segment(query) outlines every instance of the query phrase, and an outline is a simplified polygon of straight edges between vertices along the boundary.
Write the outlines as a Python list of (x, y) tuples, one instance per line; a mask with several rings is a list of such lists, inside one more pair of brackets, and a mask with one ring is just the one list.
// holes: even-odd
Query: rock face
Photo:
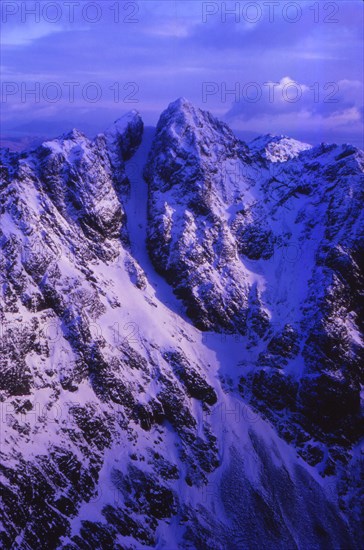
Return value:
[[(226, 125), (180, 98), (162, 114), (152, 142), (148, 147), (140, 115), (134, 110), (92, 141), (76, 130), (22, 154), (1, 150), (0, 228), (0, 430), (0, 547), (9, 549), (164, 548), (352, 548), (359, 547), (362, 536), (359, 504), (363, 463), (359, 445), (363, 427), (360, 394), (363, 381), (363, 186), (364, 154), (351, 146), (323, 145), (312, 147), (284, 137), (264, 136), (248, 144), (240, 142)], [(139, 210), (140, 232), (132, 219), (134, 199), (148, 208)], [(135, 152), (149, 150), (141, 165), (135, 166)]]
[(198, 326), (205, 330), (236, 331), (244, 335), (255, 332), (264, 339), (255, 362), (257, 368), (247, 374), (256, 389), (269, 376), (278, 381), (276, 369), (298, 375), (295, 364), (305, 363), (295, 398), (296, 407), (310, 423), (325, 424), (330, 432), (350, 427), (350, 432), (359, 433), (360, 383), (363, 348), (361, 338), (363, 275), (358, 261), (362, 255), (363, 229), (363, 153), (350, 146), (312, 146), (282, 137), (264, 136), (253, 141), (248, 147), (238, 142), (227, 127), (182, 99), (170, 105), (161, 117), (145, 174), (149, 185), (149, 248), (156, 269), (166, 276), (186, 304), (187, 312)]
[[(186, 304), (188, 313), (198, 327), (204, 330), (223, 330), (245, 334), (246, 328), (250, 284), (249, 271), (239, 259), (237, 242), (230, 219), (235, 217), (228, 209), (234, 210), (242, 206), (243, 196), (238, 184), (228, 173), (239, 167), (246, 155), (245, 150), (227, 126), (213, 118), (210, 114), (196, 109), (183, 98), (170, 105), (160, 118), (145, 175), (149, 188), (148, 217), (149, 221), (148, 244), (151, 257), (156, 268), (174, 286), (176, 293)], [(236, 226), (236, 231), (243, 230)]]

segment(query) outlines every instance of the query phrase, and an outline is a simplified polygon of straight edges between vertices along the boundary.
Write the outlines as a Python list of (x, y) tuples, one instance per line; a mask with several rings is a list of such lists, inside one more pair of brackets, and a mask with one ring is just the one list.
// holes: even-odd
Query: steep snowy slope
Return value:
[(169, 550), (180, 548), (222, 549), (261, 548), (354, 548), (360, 539), (358, 508), (360, 453), (359, 397), (362, 305), (362, 281), (358, 262), (362, 251), (361, 216), (363, 154), (352, 148), (327, 147), (310, 148), (277, 140), (273, 160), (265, 152), (267, 144), (250, 148), (237, 140), (225, 125), (180, 99), (165, 111), (156, 130), (145, 128), (137, 112), (129, 113), (92, 142), (76, 130), (29, 153), (17, 155), (2, 149), (0, 200), (1, 216), (0, 251), (1, 294), (0, 303), (1, 506), (0, 545), (5, 548), (33, 549), (154, 548)]

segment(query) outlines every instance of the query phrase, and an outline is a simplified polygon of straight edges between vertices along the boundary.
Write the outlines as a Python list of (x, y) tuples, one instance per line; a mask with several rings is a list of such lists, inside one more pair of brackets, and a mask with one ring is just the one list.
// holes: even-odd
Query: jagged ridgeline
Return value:
[(363, 189), (364, 153), (354, 147), (322, 144), (314, 147), (283, 136), (265, 135), (245, 144), (226, 125), (181, 98), (163, 111), (156, 129), (145, 128), (138, 112), (131, 112), (93, 140), (76, 130), (20, 154), (1, 149), (0, 310), (0, 547), (6, 549), (201, 549), (205, 550), (359, 548), (363, 539), (361, 511), (363, 459), (360, 448), (363, 427), (360, 394), (363, 382), (363, 262), (364, 254)]

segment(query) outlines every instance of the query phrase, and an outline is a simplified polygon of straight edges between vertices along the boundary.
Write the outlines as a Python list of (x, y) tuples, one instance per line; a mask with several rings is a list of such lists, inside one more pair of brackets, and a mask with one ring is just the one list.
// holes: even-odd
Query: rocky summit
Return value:
[(92, 141), (76, 129), (23, 154), (1, 149), (0, 304), (0, 548), (21, 550), (152, 549), (245, 550), (359, 548), (363, 540), (361, 508), (363, 496), (363, 364), (364, 153), (350, 145), (322, 144), (314, 147), (283, 136), (262, 136), (249, 143), (241, 142), (227, 125), (181, 98), (164, 110), (156, 128), (145, 128), (140, 114), (133, 110)]

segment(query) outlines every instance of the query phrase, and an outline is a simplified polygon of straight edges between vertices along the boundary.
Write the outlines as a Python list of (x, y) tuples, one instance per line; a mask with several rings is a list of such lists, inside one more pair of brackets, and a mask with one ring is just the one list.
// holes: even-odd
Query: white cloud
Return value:
[(2, 45), (14, 46), (21, 45), (19, 46), (26, 45), (33, 41), (46, 36), (64, 31), (65, 29), (59, 26), (45, 22), (40, 22), (36, 24), (21, 24), (13, 26), (7, 25), (3, 25), (3, 28), (0, 41)]

